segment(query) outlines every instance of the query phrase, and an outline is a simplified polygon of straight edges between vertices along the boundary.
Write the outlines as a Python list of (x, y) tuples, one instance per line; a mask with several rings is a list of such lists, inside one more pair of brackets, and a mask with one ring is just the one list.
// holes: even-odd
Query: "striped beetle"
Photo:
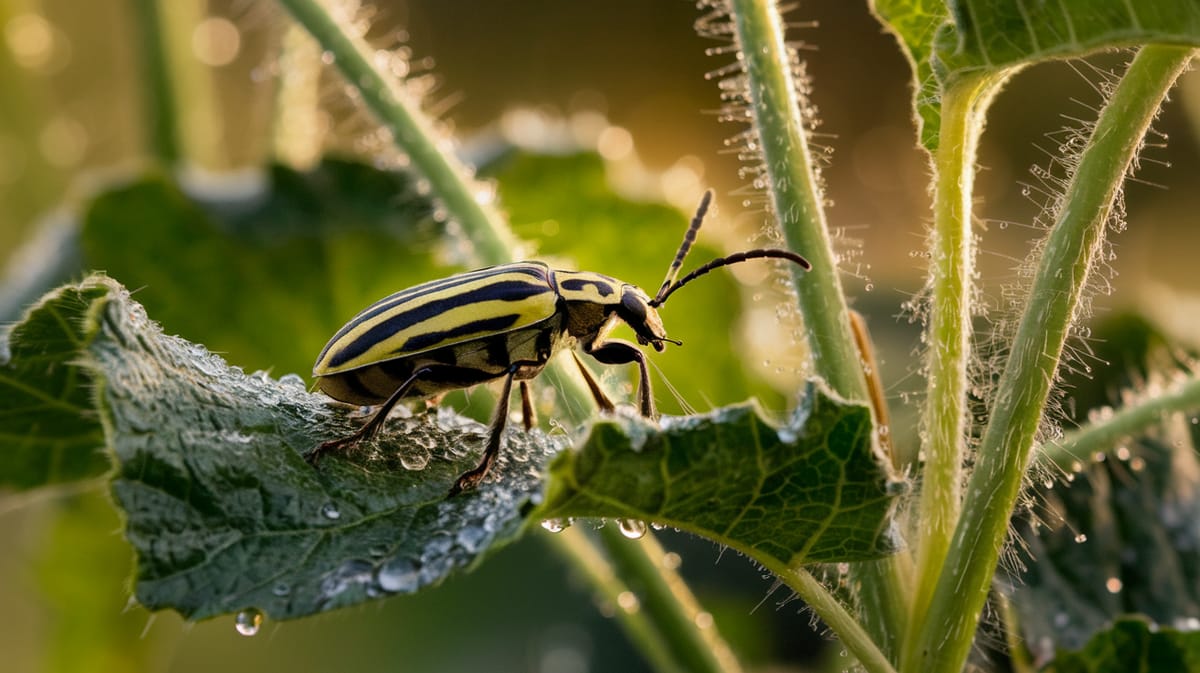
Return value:
[(320, 390), (339, 401), (380, 408), (356, 433), (324, 443), (305, 456), (313, 464), (328, 451), (344, 448), (376, 435), (395, 403), (406, 398), (428, 398), (498, 379), (504, 380), (481, 463), (458, 478), (450, 494), (475, 487), (485, 476), (498, 454), (509, 411), (509, 399), (514, 379), (519, 382), (526, 431), (534, 425), (534, 412), (527, 381), (539, 374), (558, 350), (570, 349), (599, 408), (610, 412), (614, 407), (573, 349), (573, 345), (603, 364), (638, 364), (640, 378), (639, 389), (640, 413), (647, 418), (656, 416), (644, 352), (628, 341), (607, 338), (619, 321), (632, 327), (639, 343), (663, 352), (666, 342), (683, 345), (667, 336), (657, 311), (671, 294), (693, 280), (717, 268), (754, 259), (773, 258), (789, 260), (807, 270), (810, 262), (796, 253), (778, 249), (754, 249), (715, 259), (676, 281), (680, 268), (696, 237), (713, 195), (706, 192), (654, 299), (638, 287), (598, 273), (552, 269), (544, 263), (531, 261), (501, 264), (424, 283), (381, 299), (362, 311), (335, 334), (321, 352), (313, 369)]

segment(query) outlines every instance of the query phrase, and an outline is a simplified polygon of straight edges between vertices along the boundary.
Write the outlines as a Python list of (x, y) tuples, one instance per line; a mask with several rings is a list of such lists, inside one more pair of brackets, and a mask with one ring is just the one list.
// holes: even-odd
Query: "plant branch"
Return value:
[[(968, 425), (968, 392), (972, 337), (972, 293), (975, 257), (972, 223), (973, 184), (978, 141), (983, 131), (985, 114), (1004, 78), (983, 75), (962, 80), (947, 90), (942, 98), (940, 134), (935, 157), (934, 223), (929, 236), (930, 300), (926, 339), (926, 367), (927, 389), (922, 424), (922, 448), (924, 456), (917, 522), (917, 578), (909, 624), (922, 624), (959, 516), (962, 472)], [(904, 644), (906, 651), (915, 645), (916, 629), (909, 629)]]
[(1168, 90), (1193, 55), (1187, 48), (1153, 46), (1142, 48), (1101, 114), (1087, 148), (1083, 151), (1041, 258), (1029, 300), (999, 384), (991, 419), (984, 434), (978, 459), (969, 481), (960, 519), (926, 619), (921, 623), (918, 645), (907, 653), (902, 670), (912, 673), (955, 673), (963, 668), (1007, 532), (1009, 519), (1021, 486), (1028, 459), (1070, 325), (1119, 188), (1146, 131)]
[(1178, 384), (1165, 391), (1154, 392), (1153, 396), (1122, 408), (1103, 420), (1092, 422), (1072, 432), (1057, 441), (1040, 446), (1037, 450), (1037, 460), (1052, 463), (1065, 471), (1073, 471), (1078, 463), (1087, 464), (1095, 454), (1109, 451), (1124, 438), (1134, 437), (1162, 424), (1164, 418), (1173, 413), (1190, 413), (1200, 408), (1200, 377), (1191, 375)]
[[(800, 310), (804, 319), (814, 369), (837, 393), (850, 400), (869, 401), (869, 393), (852, 330), (824, 212), (820, 185), (808, 144), (797, 79), (798, 57), (786, 44), (782, 19), (775, 0), (729, 0), (753, 120), (766, 171), (766, 178), (773, 211), (789, 247), (804, 254), (812, 263), (812, 269), (804, 274), (793, 271)], [(901, 631), (908, 603), (893, 558), (855, 565), (854, 571), (862, 615), (876, 640), (891, 652), (895, 636)]]
[(797, 58), (785, 44), (782, 20), (773, 0), (730, 0), (730, 4), (745, 69), (755, 129), (767, 172), (767, 184), (775, 216), (789, 247), (805, 255), (813, 265), (808, 272), (794, 271), (796, 288), (812, 354), (813, 367), (837, 393), (850, 400), (868, 401), (869, 397), (848, 317), (848, 310), (839, 279), (837, 261), (828, 232), (820, 187), (809, 148), (793, 66)]

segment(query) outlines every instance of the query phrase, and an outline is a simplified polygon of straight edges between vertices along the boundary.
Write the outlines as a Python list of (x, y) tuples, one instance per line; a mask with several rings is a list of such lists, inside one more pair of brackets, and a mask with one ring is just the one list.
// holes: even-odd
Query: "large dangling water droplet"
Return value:
[(257, 634), (264, 620), (264, 616), (262, 612), (255, 608), (249, 608), (238, 613), (235, 618), (235, 627), (238, 633), (244, 636), (253, 636)]
[(647, 532), (647, 526), (644, 521), (632, 519), (618, 519), (618, 526), (621, 534), (630, 539), (639, 539), (645, 536)]

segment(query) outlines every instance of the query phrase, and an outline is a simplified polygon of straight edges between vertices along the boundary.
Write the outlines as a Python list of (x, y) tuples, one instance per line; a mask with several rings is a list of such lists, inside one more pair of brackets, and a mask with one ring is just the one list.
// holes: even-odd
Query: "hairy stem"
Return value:
[(902, 670), (911, 673), (958, 673), (964, 666), (1004, 541), (1013, 507), (1019, 493), (1034, 438), (1057, 369), (1063, 345), (1119, 187), (1163, 98), (1193, 54), (1186, 48), (1150, 46), (1140, 51), (1100, 116), (1089, 143), (1082, 155), (1048, 239), (994, 402), (992, 416), (984, 434), (976, 466), (969, 479), (962, 514), (955, 533), (916, 646), (906, 654)]
[(796, 288), (812, 354), (813, 367), (837, 393), (850, 400), (867, 401), (869, 397), (849, 321), (848, 312), (825, 219), (821, 193), (809, 147), (792, 67), (794, 58), (785, 44), (782, 20), (774, 0), (730, 0), (751, 98), (754, 123), (767, 172), (768, 189), (776, 218), (789, 247), (806, 256), (813, 265), (809, 272), (795, 271)]
[[(984, 115), (1002, 80), (987, 75), (964, 79), (948, 89), (942, 98), (942, 118), (935, 162), (934, 222), (929, 238), (930, 276), (930, 301), (926, 340), (927, 393), (922, 422), (922, 448), (924, 455), (916, 532), (917, 578), (909, 624), (922, 624), (959, 516), (962, 472), (968, 424), (968, 392), (972, 337), (971, 306), (975, 256), (972, 226), (973, 183), (978, 142), (984, 126)], [(915, 629), (909, 629), (904, 646), (906, 650), (914, 646)]]
[[(813, 367), (835, 392), (850, 400), (869, 401), (869, 394), (850, 324), (848, 309), (839, 279), (837, 261), (828, 232), (818, 179), (810, 151), (799, 99), (795, 53), (786, 46), (782, 18), (774, 0), (729, 0), (749, 92), (754, 126), (766, 168), (767, 184), (775, 216), (789, 247), (805, 255), (812, 263), (812, 270), (802, 274), (794, 270), (799, 305), (806, 328)], [(861, 612), (873, 636), (888, 652), (901, 629), (907, 606), (894, 558), (855, 565), (854, 572)]]
[(1162, 424), (1164, 418), (1173, 413), (1191, 413), (1200, 408), (1200, 378), (1193, 375), (1178, 385), (1135, 404), (1126, 406), (1103, 420), (1090, 423), (1068, 434), (1059, 440), (1039, 447), (1036, 459), (1052, 463), (1066, 471), (1073, 471), (1077, 463), (1087, 464), (1095, 454), (1109, 451), (1124, 438), (1134, 437)]

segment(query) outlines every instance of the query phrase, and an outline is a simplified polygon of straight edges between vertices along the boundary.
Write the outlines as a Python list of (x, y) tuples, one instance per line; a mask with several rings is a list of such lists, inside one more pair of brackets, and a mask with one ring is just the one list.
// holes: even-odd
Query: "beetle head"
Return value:
[(622, 289), (621, 301), (617, 308), (617, 315), (634, 329), (640, 345), (652, 345), (656, 351), (663, 352), (666, 342), (682, 345), (680, 341), (668, 338), (659, 315), (650, 298), (644, 291), (633, 285), (625, 284)]

